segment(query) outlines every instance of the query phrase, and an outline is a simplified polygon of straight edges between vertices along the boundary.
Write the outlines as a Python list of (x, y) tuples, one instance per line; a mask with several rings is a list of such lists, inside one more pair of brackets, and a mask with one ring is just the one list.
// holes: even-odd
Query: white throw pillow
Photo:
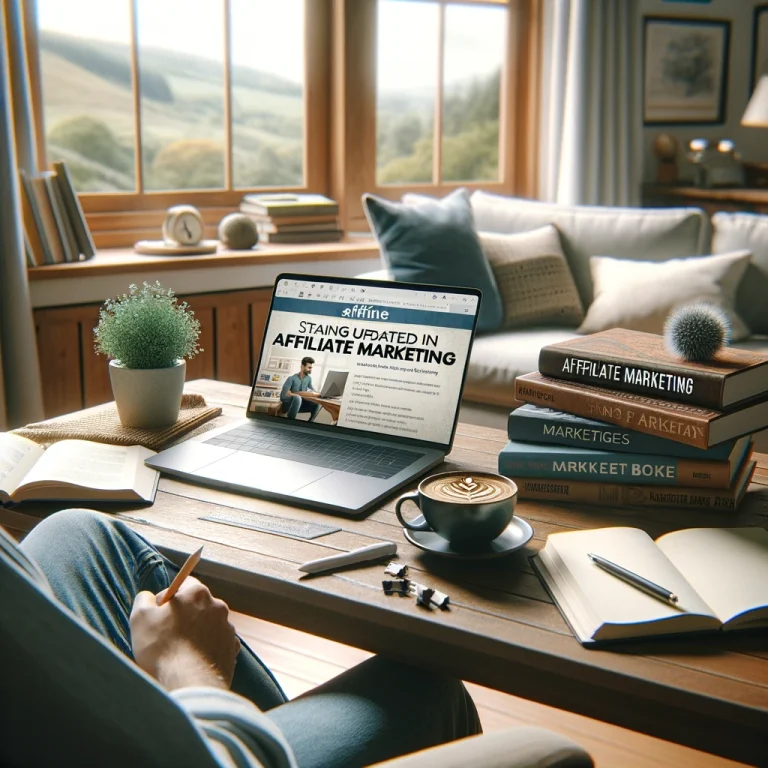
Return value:
[(749, 330), (734, 308), (736, 292), (752, 257), (749, 251), (739, 251), (727, 254), (677, 259), (660, 262), (638, 261), (595, 256), (589, 260), (594, 290), (594, 299), (579, 330), (583, 334), (598, 332), (616, 327), (659, 334), (663, 332), (664, 323), (671, 310), (682, 305), (704, 301), (722, 307), (731, 322), (730, 341), (736, 341), (749, 337)]

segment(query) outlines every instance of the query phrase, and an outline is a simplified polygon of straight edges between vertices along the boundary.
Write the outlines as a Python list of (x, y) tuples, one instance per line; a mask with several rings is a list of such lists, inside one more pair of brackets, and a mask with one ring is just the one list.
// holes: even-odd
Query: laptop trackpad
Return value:
[(237, 451), (194, 472), (197, 476), (231, 484), (267, 491), (289, 494), (334, 471), (330, 469), (317, 467), (267, 456)]

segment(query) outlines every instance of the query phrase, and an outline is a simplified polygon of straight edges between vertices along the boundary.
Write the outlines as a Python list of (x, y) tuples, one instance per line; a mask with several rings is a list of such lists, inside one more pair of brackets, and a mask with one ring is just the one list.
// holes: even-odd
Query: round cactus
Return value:
[(236, 250), (244, 250), (252, 248), (258, 241), (258, 232), (255, 224), (247, 215), (240, 213), (233, 213), (224, 217), (221, 221), (218, 228), (219, 239), (224, 246)]
[(667, 318), (664, 328), (665, 343), (669, 352), (688, 361), (704, 362), (712, 359), (729, 338), (730, 328), (728, 317), (722, 309), (714, 305), (706, 303), (697, 303), (682, 306), (673, 310)]

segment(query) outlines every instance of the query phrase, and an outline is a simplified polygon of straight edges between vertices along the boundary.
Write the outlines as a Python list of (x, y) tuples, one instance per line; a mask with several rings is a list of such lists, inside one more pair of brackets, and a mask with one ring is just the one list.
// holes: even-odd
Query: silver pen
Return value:
[(398, 544), (390, 542), (382, 542), (343, 553), (321, 558), (307, 562), (299, 566), (298, 570), (308, 574), (312, 574), (345, 566), (364, 562), (396, 554)]
[(612, 575), (642, 591), (673, 606), (677, 606), (679, 600), (678, 596), (667, 589), (647, 579), (604, 558), (588, 552), (588, 557), (599, 567)]

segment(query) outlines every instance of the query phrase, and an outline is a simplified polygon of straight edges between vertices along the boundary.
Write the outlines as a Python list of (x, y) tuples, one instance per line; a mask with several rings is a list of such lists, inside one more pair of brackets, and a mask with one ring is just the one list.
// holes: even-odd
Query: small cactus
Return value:
[(705, 362), (712, 359), (722, 346), (728, 342), (730, 331), (730, 324), (726, 313), (719, 307), (706, 303), (696, 303), (679, 307), (672, 311), (665, 322), (664, 329), (665, 344), (669, 352), (688, 361)]

